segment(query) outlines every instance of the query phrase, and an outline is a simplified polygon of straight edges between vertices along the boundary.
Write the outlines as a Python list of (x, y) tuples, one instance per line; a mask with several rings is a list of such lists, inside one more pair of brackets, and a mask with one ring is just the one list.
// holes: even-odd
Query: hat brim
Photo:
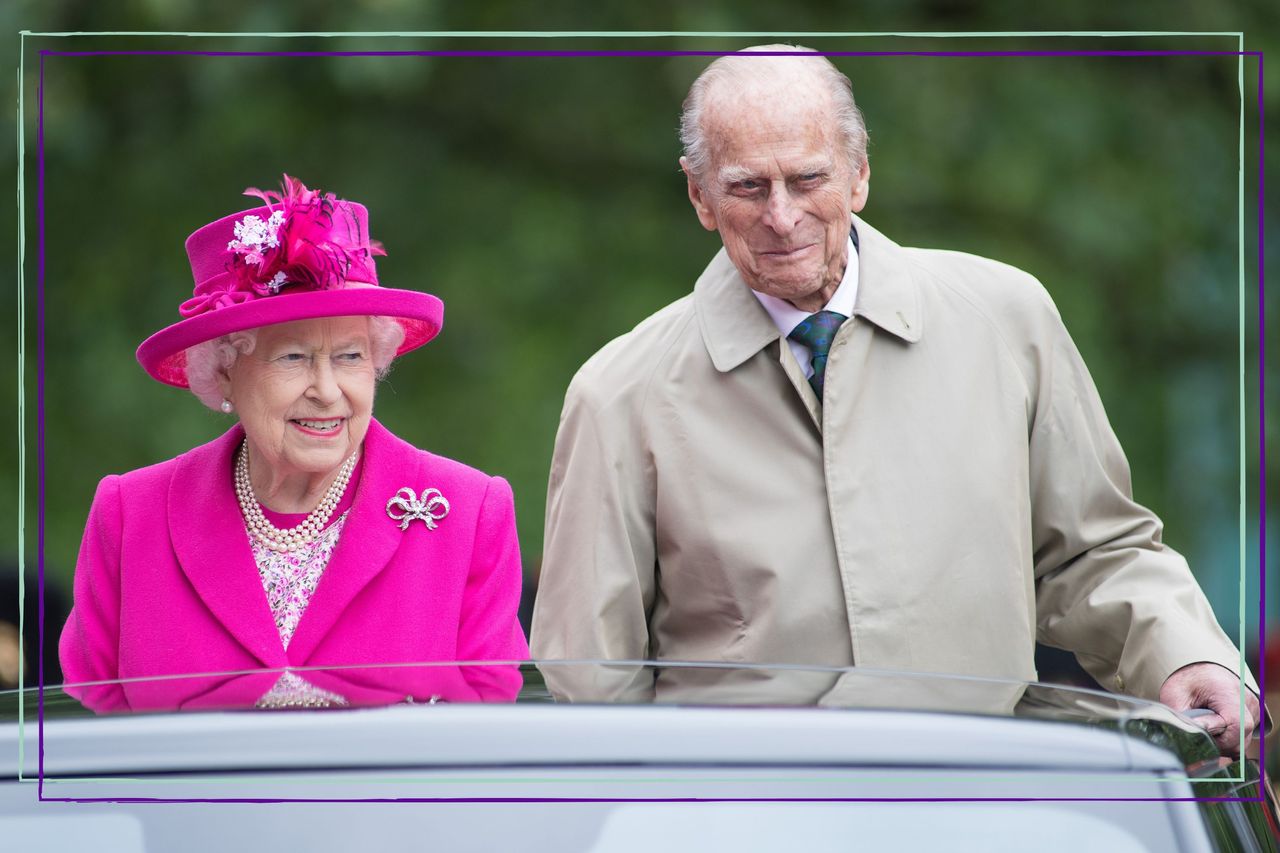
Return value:
[(425, 344), (437, 335), (443, 324), (443, 302), (431, 294), (383, 287), (351, 287), (322, 291), (284, 291), (274, 296), (257, 299), (190, 317), (156, 332), (139, 346), (135, 357), (148, 374), (160, 382), (183, 388), (189, 387), (186, 374), (186, 349), (233, 332), (299, 320), (349, 316), (388, 316), (398, 321), (405, 330), (405, 338), (395, 354), (401, 355)]

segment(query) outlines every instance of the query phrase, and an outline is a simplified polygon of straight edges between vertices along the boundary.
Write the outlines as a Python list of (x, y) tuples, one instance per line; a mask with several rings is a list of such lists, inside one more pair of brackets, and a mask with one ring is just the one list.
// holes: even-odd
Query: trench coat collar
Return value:
[(914, 276), (914, 267), (903, 248), (855, 215), (854, 225), (859, 237), (859, 290), (853, 313), (907, 343), (915, 343), (921, 339), (924, 329), (924, 321), (919, 283)]
[(353, 599), (385, 567), (401, 542), (402, 532), (385, 514), (385, 504), (414, 472), (403, 470), (404, 455), (396, 452), (403, 443), (373, 419), (364, 440), (362, 475), (339, 542), (297, 627), (286, 655), (266, 597), (232, 485), (233, 457), (245, 435), (239, 424), (214, 441), (183, 455), (169, 489), (167, 516), (174, 549), (183, 571), (207, 607), (233, 637), (268, 668), (303, 664)]
[[(732, 370), (782, 336), (722, 248), (699, 278), (694, 289), (695, 311), (704, 342), (714, 365), (721, 373)], [(919, 288), (902, 248), (855, 215), (853, 221), (858, 243), (859, 285), (854, 314), (907, 343), (916, 343), (924, 332)]]

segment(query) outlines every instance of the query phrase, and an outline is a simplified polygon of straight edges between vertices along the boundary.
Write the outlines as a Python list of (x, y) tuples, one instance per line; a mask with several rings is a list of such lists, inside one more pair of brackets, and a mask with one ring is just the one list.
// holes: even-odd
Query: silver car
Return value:
[[(497, 663), (521, 667), (525, 686), (515, 704), (452, 703), (444, 686), (466, 676), (466, 665), (420, 664), (330, 669), (324, 676), (405, 697), (394, 705), (316, 709), (150, 708), (127, 714), (94, 716), (73, 699), (84, 687), (1, 692), (0, 849), (17, 851), (458, 850), (638, 851), (761, 850), (1280, 851), (1274, 797), (1261, 785), (1256, 761), (1228, 762), (1195, 724), (1158, 704), (1094, 691), (1030, 683), (850, 669), (630, 662)], [(557, 703), (546, 684), (609, 685), (655, 668), (687, 667), (684, 694), (641, 703)], [(197, 676), (213, 695), (223, 684), (263, 673), (216, 673)]]

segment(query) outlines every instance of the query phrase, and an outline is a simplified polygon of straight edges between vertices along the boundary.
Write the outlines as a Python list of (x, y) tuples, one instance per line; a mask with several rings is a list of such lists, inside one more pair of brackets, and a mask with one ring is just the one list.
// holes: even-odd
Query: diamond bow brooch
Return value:
[(422, 520), (428, 529), (433, 530), (437, 527), (436, 522), (441, 520), (449, 513), (450, 504), (437, 488), (426, 488), (419, 499), (412, 488), (402, 487), (387, 503), (386, 512), (393, 521), (400, 521), (399, 527), (402, 531), (407, 529), (411, 521), (417, 519)]

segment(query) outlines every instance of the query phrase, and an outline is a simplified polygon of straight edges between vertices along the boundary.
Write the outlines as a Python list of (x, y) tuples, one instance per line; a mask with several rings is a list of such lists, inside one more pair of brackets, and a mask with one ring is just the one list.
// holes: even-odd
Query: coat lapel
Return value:
[(170, 485), (166, 510), (172, 543), (180, 566), (203, 603), (236, 640), (268, 667), (284, 666), (284, 652), (254, 560), (232, 484), (232, 456), (242, 441), (243, 431), (238, 425), (217, 440), (182, 455)]
[(733, 370), (771, 343), (781, 337), (780, 332), (731, 262), (725, 250), (721, 249), (696, 282), (693, 296), (698, 321), (705, 345), (716, 369), (723, 373)]
[(400, 545), (403, 533), (386, 514), (386, 503), (403, 486), (419, 487), (417, 469), (405, 470), (404, 463), (411, 456), (404, 451), (412, 449), (372, 419), (363, 446), (363, 470), (354, 501), (344, 526), (339, 542), (299, 623), (288, 650), (288, 659), (295, 665), (304, 664), (320, 642), (335, 625), (351, 602), (387, 565)]
[(859, 240), (859, 285), (854, 314), (870, 322), (907, 343), (912, 344), (920, 340), (923, 334), (924, 320), (918, 283), (912, 277), (910, 264), (902, 248), (858, 217), (853, 217)]

